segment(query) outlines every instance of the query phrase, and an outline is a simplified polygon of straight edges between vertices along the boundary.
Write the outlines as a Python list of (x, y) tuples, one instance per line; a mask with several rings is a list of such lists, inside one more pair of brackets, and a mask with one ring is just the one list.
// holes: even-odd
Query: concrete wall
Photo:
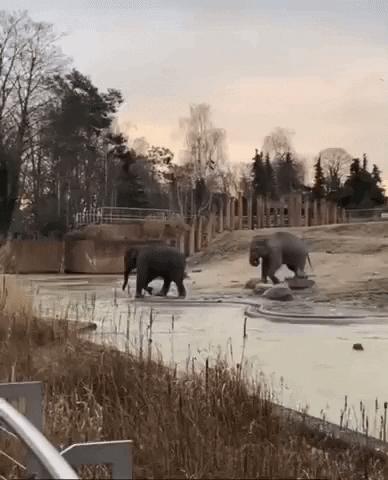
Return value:
[(123, 262), (126, 249), (132, 244), (146, 244), (155, 243), (159, 244), (165, 242), (148, 240), (149, 241), (122, 241), (102, 240), (97, 239), (93, 240), (65, 240), (65, 273), (95, 274), (121, 274), (123, 271)]
[(11, 240), (2, 247), (1, 260), (5, 273), (59, 273), (63, 265), (64, 244), (62, 241), (50, 240)]

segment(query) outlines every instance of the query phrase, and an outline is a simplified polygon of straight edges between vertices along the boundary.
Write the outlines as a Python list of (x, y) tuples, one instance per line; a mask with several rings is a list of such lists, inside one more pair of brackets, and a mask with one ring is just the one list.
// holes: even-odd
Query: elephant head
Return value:
[(121, 290), (125, 290), (126, 287), (128, 282), (128, 278), (131, 271), (136, 268), (137, 259), (139, 252), (139, 248), (137, 247), (130, 247), (126, 252), (124, 258), (124, 282)]
[(268, 256), (269, 250), (266, 238), (257, 238), (252, 240), (250, 248), (249, 261), (250, 265), (255, 267), (259, 266), (260, 262), (260, 258), (264, 258)]

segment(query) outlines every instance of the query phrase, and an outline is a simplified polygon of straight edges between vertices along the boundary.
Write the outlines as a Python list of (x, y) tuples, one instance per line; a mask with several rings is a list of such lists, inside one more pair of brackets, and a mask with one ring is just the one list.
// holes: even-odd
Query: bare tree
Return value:
[(211, 205), (213, 194), (219, 187), (219, 182), (217, 178), (221, 169), (226, 165), (226, 134), (224, 129), (214, 127), (211, 117), (211, 109), (209, 105), (205, 104), (199, 104), (190, 106), (190, 117), (180, 119), (179, 124), (185, 140), (185, 149), (182, 156), (182, 163), (185, 165), (189, 164), (191, 173), (192, 189), (195, 190), (194, 196), (198, 214), (205, 212)]
[(327, 148), (321, 151), (318, 155), (321, 159), (321, 164), (326, 181), (328, 191), (337, 191), (343, 184), (349, 171), (349, 168), (352, 161), (352, 157), (345, 149), (337, 147), (330, 147), (332, 148)]
[(294, 153), (294, 148), (292, 142), (292, 137), (294, 134), (294, 132), (288, 129), (280, 127), (276, 127), (271, 133), (264, 138), (262, 150), (264, 154), (269, 154), (272, 159), (283, 159), (287, 153)]
[(40, 130), (41, 111), (50, 99), (48, 84), (48, 80), (65, 66), (65, 58), (57, 45), (58, 36), (54, 32), (51, 25), (45, 23), (33, 21), (26, 12), (12, 13), (1, 11), (0, 16), (0, 166), (6, 170), (8, 179), (8, 188), (1, 207), (0, 229), (4, 232), (8, 229), (14, 208), (18, 204), (20, 179), (23, 163), (26, 158), (26, 153), (34, 144), (36, 136)]

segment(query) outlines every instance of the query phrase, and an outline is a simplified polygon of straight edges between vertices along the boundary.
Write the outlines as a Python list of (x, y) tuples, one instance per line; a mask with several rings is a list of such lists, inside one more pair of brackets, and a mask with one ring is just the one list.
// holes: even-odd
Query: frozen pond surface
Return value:
[[(329, 325), (280, 323), (261, 318), (247, 318), (247, 338), (243, 342), (244, 306), (226, 305), (186, 306), (179, 303), (163, 305), (163, 300), (151, 298), (136, 302), (121, 290), (122, 276), (61, 276), (21, 276), (21, 280), (34, 292), (35, 304), (41, 313), (50, 317), (67, 313), (69, 318), (96, 322), (99, 328), (93, 335), (96, 340), (109, 342), (122, 349), (131, 348), (139, 349), (143, 335), (143, 347), (145, 354), (148, 347), (147, 338), (151, 308), (153, 313), (152, 338), (152, 348), (159, 351), (166, 363), (177, 363), (182, 368), (186, 368), (188, 358), (198, 365), (208, 357), (215, 357), (219, 353), (235, 364), (241, 362), (242, 357), (249, 362), (253, 376), (260, 376), (261, 372), (276, 392), (278, 401), (291, 408), (302, 408), (308, 405), (310, 414), (320, 417), (324, 411), (326, 419), (338, 423), (346, 394), (351, 408), (347, 415), (353, 427), (361, 429), (360, 401), (365, 405), (369, 420), (369, 431), (378, 436), (384, 401), (388, 401), (388, 377), (386, 370), (388, 363), (388, 318), (368, 322), (362, 321), (347, 325)], [(352, 313), (344, 305), (314, 307), (314, 311)], [(352, 344), (362, 342), (365, 351), (360, 352), (352, 350)], [(298, 305), (286, 303), (277, 308), (298, 310)], [(192, 293), (188, 284), (188, 299), (205, 298)], [(134, 277), (130, 278), (131, 295), (134, 293)], [(375, 412), (376, 397), (379, 409)], [(170, 295), (176, 295), (173, 286)]]

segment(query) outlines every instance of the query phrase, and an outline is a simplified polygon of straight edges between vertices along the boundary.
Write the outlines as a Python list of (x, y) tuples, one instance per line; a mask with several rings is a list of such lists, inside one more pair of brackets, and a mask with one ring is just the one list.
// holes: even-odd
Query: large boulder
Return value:
[(272, 287), (271, 287), (264, 292), (262, 296), (267, 299), (271, 300), (282, 301), (290, 301), (294, 299), (292, 292), (288, 286), (286, 285), (279, 284)]
[(315, 284), (314, 280), (309, 279), (306, 277), (307, 278), (297, 277), (290, 277), (292, 278), (288, 278), (285, 280), (288, 285), (289, 288), (293, 290), (305, 289), (312, 288)]

